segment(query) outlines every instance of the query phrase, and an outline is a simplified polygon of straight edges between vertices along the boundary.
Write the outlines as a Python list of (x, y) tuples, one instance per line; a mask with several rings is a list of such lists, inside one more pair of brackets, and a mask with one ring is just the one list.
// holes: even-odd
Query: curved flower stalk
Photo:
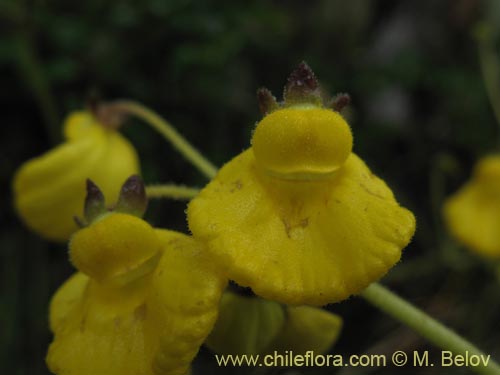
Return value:
[(222, 354), (251, 355), (260, 354), (292, 352), (296, 354), (302, 354), (308, 351), (313, 351), (318, 354), (327, 352), (336, 341), (340, 333), (342, 325), (341, 317), (316, 307), (304, 306), (284, 306), (276, 302), (262, 299), (251, 295), (243, 295), (230, 291), (226, 291), (221, 300), (219, 317), (213, 330), (205, 343), (211, 350)]
[(445, 221), (451, 234), (472, 250), (483, 256), (500, 259), (500, 154), (494, 154), (485, 157), (477, 162), (471, 179), (445, 202), (443, 209)]
[(212, 266), (211, 262), (205, 257), (202, 245), (190, 237), (173, 231), (155, 229), (135, 215), (141, 214), (145, 207), (144, 187), (138, 178), (133, 177), (125, 183), (114, 212), (104, 209), (103, 195), (95, 185), (89, 183), (85, 210), (87, 226), (79, 231), (72, 237), (69, 248), (72, 262), (79, 270), (55, 293), (50, 306), (50, 325), (55, 337), (48, 351), (47, 362), (50, 369), (54, 374), (89, 375), (135, 375), (139, 374), (174, 375), (187, 373), (192, 360), (216, 321), (219, 301), (226, 282)]
[(361, 159), (352, 152), (352, 135), (349, 127), (338, 111), (349, 101), (346, 95), (337, 96), (331, 103), (335, 111), (327, 107), (318, 83), (309, 67), (303, 62), (291, 75), (285, 88), (284, 101), (280, 106), (268, 90), (259, 90), (260, 105), (265, 117), (258, 123), (253, 135), (251, 147), (225, 165), (216, 176), (188, 206), (188, 223), (194, 236), (208, 244), (208, 251), (227, 272), (230, 279), (245, 287), (251, 287), (256, 294), (264, 298), (294, 305), (322, 305), (342, 300), (361, 291), (371, 283), (382, 277), (400, 258), (402, 249), (408, 244), (415, 230), (415, 220), (411, 212), (399, 206), (391, 191), (384, 182), (373, 175)]
[(38, 234), (50, 240), (66, 241), (77, 228), (72, 216), (81, 212), (81, 203), (85, 196), (84, 181), (89, 178), (97, 182), (110, 201), (116, 201), (120, 187), (128, 176), (139, 173), (139, 162), (135, 149), (119, 132), (103, 125), (89, 112), (74, 112), (67, 117), (64, 127), (65, 142), (44, 154), (25, 163), (17, 172), (14, 178), (13, 187), (15, 206), (19, 215), (29, 228)]

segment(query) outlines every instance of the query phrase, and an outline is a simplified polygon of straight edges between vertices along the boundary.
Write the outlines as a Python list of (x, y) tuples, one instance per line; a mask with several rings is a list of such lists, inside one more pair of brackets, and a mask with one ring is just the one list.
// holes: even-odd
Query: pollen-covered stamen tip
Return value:
[(88, 179), (86, 181), (86, 188), (87, 194), (85, 199), (84, 208), (84, 216), (87, 223), (90, 223), (96, 218), (100, 215), (106, 212), (105, 201), (104, 195), (96, 184), (92, 180)]
[(260, 112), (264, 115), (268, 114), (275, 110), (279, 107), (278, 103), (276, 99), (272, 94), (271, 91), (266, 88), (261, 88), (257, 90), (257, 98), (259, 106)]
[(286, 104), (291, 104), (312, 102), (314, 103), (318, 102), (320, 104), (322, 100), (321, 97), (321, 92), (319, 83), (313, 71), (306, 62), (302, 62), (298, 66), (290, 75), (287, 80), (283, 94), (284, 100)]
[(331, 106), (334, 111), (339, 112), (351, 103), (351, 98), (349, 94), (345, 93), (339, 93), (333, 98), (331, 102)]
[(121, 189), (119, 198), (114, 210), (118, 212), (127, 213), (138, 217), (142, 217), (146, 210), (147, 206), (147, 198), (143, 181), (139, 175), (133, 175), (126, 180)]

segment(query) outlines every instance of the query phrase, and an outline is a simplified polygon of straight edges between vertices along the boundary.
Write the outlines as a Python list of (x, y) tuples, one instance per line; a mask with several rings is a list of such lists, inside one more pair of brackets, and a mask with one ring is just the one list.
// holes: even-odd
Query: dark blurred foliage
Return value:
[[(260, 117), (254, 93), (263, 84), (279, 97), (287, 74), (301, 60), (307, 60), (329, 92), (349, 92), (354, 100), (347, 112), (355, 137), (355, 150), (393, 189), (400, 202), (417, 214), (418, 230), (402, 261), (382, 282), (473, 341), (489, 353), (500, 358), (500, 285), (489, 265), (449, 240), (439, 216), (442, 198), (457, 188), (469, 175), (473, 160), (495, 149), (499, 131), (483, 83), (474, 31), (480, 21), (493, 26), (500, 24), (500, 11), (497, 0), (358, 1), (199, 1), (180, 0), (108, 1), (27, 1), (5, 0), (0, 2), (1, 158), (0, 317), (0, 373), (5, 374), (48, 374), (43, 359), (51, 337), (47, 327), (47, 309), (51, 294), (73, 271), (68, 262), (65, 245), (47, 243), (25, 229), (12, 210), (10, 183), (14, 171), (27, 159), (37, 156), (60, 141), (60, 122), (69, 111), (83, 107), (88, 96), (96, 92), (105, 98), (132, 98), (160, 112), (211, 160), (220, 166), (248, 146), (252, 128)], [(363, 353), (389, 354), (396, 350), (429, 350), (437, 356), (437, 349), (399, 323), (382, 314), (358, 298), (328, 307), (345, 318), (345, 329), (334, 351), (342, 354)], [(147, 125), (133, 120), (123, 129), (140, 153), (146, 182), (173, 182), (202, 187), (206, 180)], [(184, 202), (151, 201), (148, 218), (154, 224), (185, 231)], [(204, 348), (194, 365), (199, 374), (239, 373), (244, 370), (216, 369), (212, 355)], [(444, 374), (445, 368), (405, 369), (407, 373)], [(290, 374), (335, 372), (332, 368), (285, 371)], [(345, 374), (368, 373), (370, 369), (347, 368), (336, 372)], [(399, 374), (402, 369), (371, 369), (372, 373)], [(468, 370), (453, 368), (449, 373), (464, 373)], [(497, 37), (497, 29), (490, 27), (491, 36)]]

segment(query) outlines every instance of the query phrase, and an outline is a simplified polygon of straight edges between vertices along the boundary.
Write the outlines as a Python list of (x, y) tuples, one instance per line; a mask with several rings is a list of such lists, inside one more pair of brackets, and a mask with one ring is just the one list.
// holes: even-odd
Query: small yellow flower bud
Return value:
[(109, 129), (98, 123), (89, 112), (75, 112), (68, 117), (64, 126), (65, 142), (54, 149), (25, 163), (16, 173), (13, 184), (15, 206), (19, 215), (29, 228), (44, 237), (53, 240), (66, 241), (77, 228), (72, 217), (82, 215), (82, 203), (85, 196), (85, 179), (90, 178), (100, 186), (109, 201), (114, 202), (118, 196), (119, 188), (127, 177), (139, 172), (138, 157), (132, 145), (116, 130)]
[[(207, 243), (209, 252), (227, 273), (229, 278), (242, 286), (251, 288), (254, 293), (264, 298), (292, 305), (322, 305), (339, 301), (359, 292), (381, 277), (399, 261), (402, 249), (408, 244), (415, 230), (415, 220), (412, 213), (400, 206), (385, 183), (374, 175), (360, 158), (351, 152), (352, 138), (349, 127), (340, 114), (321, 106), (323, 97), (316, 78), (308, 66), (303, 63), (291, 74), (285, 89), (285, 101), (280, 108), (269, 92), (262, 90), (258, 92), (262, 111), (268, 115), (257, 125), (251, 147), (226, 164), (212, 181), (190, 202), (187, 213), (189, 226), (193, 236)], [(333, 101), (333, 107), (340, 110), (350, 99), (343, 93)]]

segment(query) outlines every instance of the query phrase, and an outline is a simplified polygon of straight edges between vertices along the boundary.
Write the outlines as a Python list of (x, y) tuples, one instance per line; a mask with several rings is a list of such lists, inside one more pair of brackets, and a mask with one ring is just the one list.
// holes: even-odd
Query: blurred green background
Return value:
[[(254, 94), (259, 86), (266, 86), (279, 97), (287, 75), (302, 59), (307, 61), (329, 92), (350, 92), (353, 103), (346, 112), (355, 137), (355, 150), (393, 189), (398, 200), (417, 215), (418, 232), (399, 263), (382, 282), (467, 337), (496, 358), (500, 358), (500, 284), (493, 267), (450, 240), (440, 219), (440, 206), (444, 197), (458, 188), (468, 178), (474, 160), (498, 147), (499, 130), (484, 82), (500, 91), (500, 79), (494, 63), (486, 82), (481, 73), (479, 42), (493, 54), (500, 52), (496, 30), (500, 22), (500, 2), (472, 0), (424, 1), (353, 0), (313, 1), (196, 1), (182, 0), (106, 1), (90, 0), (82, 2), (2, 0), (0, 4), (1, 147), (0, 322), (0, 374), (48, 374), (43, 361), (51, 336), (47, 326), (47, 306), (53, 292), (74, 271), (68, 262), (66, 246), (49, 243), (28, 232), (13, 212), (10, 183), (14, 171), (25, 161), (46, 151), (61, 140), (61, 121), (69, 111), (83, 107), (90, 94), (98, 93), (104, 98), (130, 98), (148, 105), (172, 122), (178, 130), (218, 166), (248, 147), (251, 131), (260, 117)], [(343, 316), (346, 325), (334, 352), (344, 354), (390, 354), (396, 350), (430, 350), (431, 356), (439, 352), (422, 338), (357, 298), (327, 307)], [(173, 182), (202, 187), (206, 180), (149, 127), (139, 121), (130, 121), (123, 130), (141, 155), (145, 182)], [(183, 202), (151, 201), (147, 217), (155, 225), (186, 231)], [(447, 370), (437, 367), (428, 369), (392, 368), (271, 370), (267, 373), (323, 373), (444, 374)], [(218, 369), (211, 354), (203, 348), (195, 363), (195, 374), (242, 373), (242, 369)], [(469, 373), (467, 369), (452, 368), (449, 373)]]

